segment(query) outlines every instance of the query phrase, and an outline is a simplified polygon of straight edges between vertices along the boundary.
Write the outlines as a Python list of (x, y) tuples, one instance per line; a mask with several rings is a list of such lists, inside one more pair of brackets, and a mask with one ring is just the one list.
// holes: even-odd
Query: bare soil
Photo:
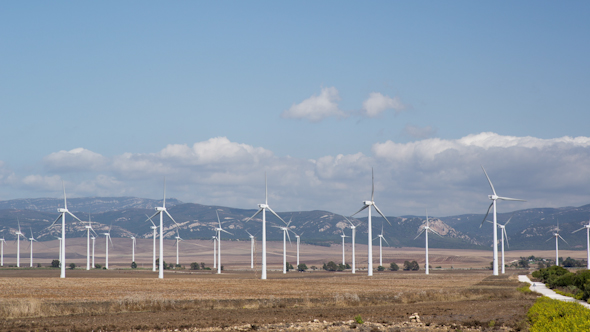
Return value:
[[(516, 291), (519, 286), (516, 275), (490, 276), (491, 271), (437, 271), (428, 276), (421, 272), (383, 272), (371, 277), (361, 274), (320, 272), (306, 273), (291, 272), (286, 274), (271, 272), (268, 280), (258, 280), (253, 272), (227, 272), (219, 276), (208, 272), (166, 272), (165, 279), (159, 280), (152, 271), (113, 270), (69, 271), (66, 279), (60, 279), (58, 270), (42, 269), (0, 269), (0, 329), (14, 331), (46, 330), (51, 331), (129, 330), (253, 329), (284, 330), (293, 325), (293, 329), (316, 330), (312, 322), (316, 320), (343, 330), (383, 329), (403, 331), (431, 330), (443, 325), (461, 328), (497, 329), (503, 326), (516, 331), (525, 328), (526, 313), (537, 297)], [(412, 313), (418, 313), (424, 325), (398, 325), (408, 321)], [(358, 315), (368, 323), (364, 325), (345, 323)], [(329, 329), (325, 324), (320, 329)]]

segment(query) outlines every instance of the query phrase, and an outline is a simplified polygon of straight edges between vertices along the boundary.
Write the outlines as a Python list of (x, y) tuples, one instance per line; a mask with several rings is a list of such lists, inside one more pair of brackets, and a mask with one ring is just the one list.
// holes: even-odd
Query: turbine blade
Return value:
[(562, 235), (558, 235), (559, 238), (563, 240), (563, 241), (569, 245), (569, 243), (562, 237), (560, 236)]
[(548, 241), (553, 239), (554, 236), (551, 237), (544, 242), (548, 242)]
[(505, 228), (503, 228), (502, 231), (503, 231), (503, 235), (506, 241), (508, 248), (509, 246), (508, 238), (507, 236)]
[(67, 205), (66, 194), (64, 181), (62, 179), (62, 184), (64, 195), (64, 209), (67, 209)]
[(163, 207), (165, 207), (166, 199), (166, 181), (164, 176), (164, 185), (163, 200)]
[(228, 234), (233, 235), (235, 235), (225, 230), (222, 229), (220, 230)]
[(492, 223), (493, 225), (493, 221), (487, 220), (485, 220), (485, 222)]
[(503, 225), (505, 226), (510, 222), (514, 215), (514, 213), (513, 213), (506, 223)]
[(433, 229), (431, 227), (429, 230), (433, 233), (441, 237), (443, 237), (443, 235), (442, 235)]
[(268, 205), (268, 192), (267, 179), (266, 170), (265, 172), (265, 204)]
[(482, 164), (481, 166), (483, 171), (490, 185), (494, 195), (497, 195), (495, 191), (494, 187), (486, 171), (485, 170), (485, 169)]
[(364, 205), (362, 208), (350, 216), (351, 217), (352, 217), (362, 211), (368, 207), (370, 206), (368, 205)]
[(168, 212), (167, 210), (164, 210), (170, 219), (174, 222), (177, 227), (181, 227), (180, 226)]
[[(492, 202), (489, 207), (486, 214), (483, 219), (481, 225), (480, 223), (480, 228), (482, 227), (484, 222), (489, 214), (491, 207), (492, 209), (493, 203), (494, 202)], [(485, 170), (484, 171), (485, 173)]]
[(67, 211), (68, 214), (80, 222), (82, 222), (81, 220), (69, 211)]
[(292, 245), (291, 240), (290, 238), (288, 229), (287, 228), (286, 234), (289, 241), (290, 245)]
[(345, 216), (342, 216), (347, 220), (345, 221), (349, 221), (347, 222), (352, 226), (354, 226), (352, 222)]
[(385, 241), (388, 246), (389, 246), (389, 244), (387, 240), (384, 238), (386, 237), (382, 237), (384, 241)]
[(426, 228), (422, 229), (423, 230), (419, 232), (419, 234), (413, 239), (415, 240), (421, 235), (422, 235), (423, 232), (424, 234), (425, 229)]
[(579, 229), (572, 232), (572, 234), (578, 232), (578, 231), (586, 229), (586, 227), (583, 227)]
[[(59, 215), (59, 217), (47, 228), (51, 228), (56, 222), (62, 218), (63, 213)], [(20, 231), (20, 225), (19, 227), (19, 233)]]
[(219, 216), (217, 210), (216, 211), (216, 215), (218, 220), (219, 228), (221, 228), (221, 224)]
[(374, 172), (372, 167), (372, 188), (371, 201), (374, 201)]
[(251, 236), (253, 235), (246, 230), (246, 232), (247, 232), (249, 236)]
[(378, 213), (388, 222), (388, 225), (389, 223), (391, 227), (391, 223), (389, 221), (380, 210), (373, 202), (373, 205)]
[(269, 207), (268, 206), (269, 211), (282, 221), (283, 221), (283, 223), (287, 224), (282, 218)]
[(252, 217), (248, 218), (245, 222), (247, 222), (251, 220), (252, 219), (261, 212), (262, 212), (263, 208), (260, 208)]
[(108, 237), (109, 239), (110, 244), (111, 242), (111, 247), (114, 248), (114, 243), (113, 245), (112, 239), (110, 235), (110, 232)]
[(526, 200), (520, 199), (511, 198), (505, 197), (498, 197), (498, 199), (508, 201), (521, 201), (526, 202)]

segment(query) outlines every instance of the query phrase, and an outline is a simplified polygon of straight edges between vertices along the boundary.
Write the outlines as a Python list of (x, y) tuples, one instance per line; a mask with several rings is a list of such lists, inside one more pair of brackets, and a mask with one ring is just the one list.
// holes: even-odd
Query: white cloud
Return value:
[(102, 168), (108, 159), (99, 154), (83, 148), (77, 148), (69, 151), (62, 150), (58, 152), (52, 153), (43, 159), (44, 164), (49, 170), (57, 172), (86, 171), (97, 170)]
[(328, 87), (326, 88), (322, 88), (321, 92), (319, 96), (314, 95), (298, 104), (293, 104), (289, 109), (284, 111), (281, 115), (283, 118), (304, 119), (313, 122), (318, 122), (329, 117), (336, 117), (340, 118), (348, 116), (338, 108), (338, 102), (341, 100), (337, 89), (333, 87)]
[[(587, 188), (590, 181), (590, 137), (542, 139), (533, 137), (504, 136), (493, 133), (480, 133), (452, 140), (433, 138), (406, 143), (387, 141), (374, 144), (370, 154), (329, 155), (313, 160), (277, 156), (265, 149), (231, 141), (222, 136), (190, 145), (170, 145), (160, 151), (146, 154), (128, 153), (106, 159), (101, 167), (89, 172), (75, 172), (63, 174), (69, 196), (116, 196), (123, 195), (158, 198), (162, 196), (162, 179), (166, 175), (168, 196), (185, 201), (253, 209), (264, 200), (264, 172), (268, 174), (269, 202), (276, 211), (324, 209), (349, 215), (359, 209), (362, 201), (371, 197), (371, 168), (375, 169), (375, 198), (382, 210), (389, 215), (423, 214), (426, 208), (435, 216), (469, 213), (485, 213), (488, 203), (489, 186), (479, 165), (484, 165), (500, 195), (528, 199), (526, 203), (500, 202), (499, 211), (508, 211), (522, 208), (572, 206), (590, 203)], [(61, 196), (61, 176), (48, 174), (24, 174), (15, 177), (19, 181), (5, 182), (0, 191), (1, 196), (38, 197), (40, 192), (56, 198)], [(88, 150), (87, 155), (95, 155)]]
[(392, 98), (381, 94), (382, 93), (374, 92), (369, 95), (369, 98), (363, 102), (363, 115), (371, 118), (379, 116), (380, 114), (389, 109), (393, 109), (396, 114), (403, 111), (407, 109), (407, 106), (402, 103), (399, 97)]
[(436, 132), (436, 128), (435, 128), (431, 126), (419, 127), (412, 125), (409, 124), (405, 126), (404, 131), (406, 135), (416, 139), (423, 139), (432, 137)]

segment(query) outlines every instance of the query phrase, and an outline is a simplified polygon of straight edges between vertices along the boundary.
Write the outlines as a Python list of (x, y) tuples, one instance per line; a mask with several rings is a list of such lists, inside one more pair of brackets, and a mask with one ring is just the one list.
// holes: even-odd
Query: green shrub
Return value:
[(308, 268), (305, 263), (302, 263), (297, 266), (298, 271), (303, 272), (305, 272)]
[(100, 264), (95, 264), (95, 268), (100, 269), (102, 268), (102, 265)]
[(76, 264), (74, 263), (70, 263), (69, 266), (70, 269), (72, 270), (76, 268)]
[(200, 270), (201, 268), (201, 267), (198, 263), (194, 262), (190, 264), (190, 269), (193, 270)]
[(132, 262), (131, 264), (131, 268), (134, 269), (138, 268), (137, 267), (137, 266), (136, 262)]
[(399, 266), (394, 262), (390, 263), (390, 265), (389, 270), (392, 271), (397, 271), (399, 270)]
[(364, 322), (360, 315), (360, 314), (354, 317), (355, 322), (359, 324), (363, 324)]
[(530, 332), (585, 331), (590, 330), (590, 311), (578, 303), (570, 302), (564, 302), (557, 300), (550, 299), (546, 297), (540, 297), (531, 308), (527, 314), (527, 316), (531, 324)]
[(385, 271), (385, 267), (380, 265), (381, 266), (378, 266), (377, 270), (380, 271)]
[(59, 268), (60, 266), (60, 261), (58, 260), (52, 260), (51, 265), (52, 268)]

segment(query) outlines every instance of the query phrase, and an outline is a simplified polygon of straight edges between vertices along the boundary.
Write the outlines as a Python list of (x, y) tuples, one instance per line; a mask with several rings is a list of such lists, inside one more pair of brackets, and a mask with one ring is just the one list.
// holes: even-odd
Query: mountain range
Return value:
[[(590, 217), (590, 204), (579, 207), (547, 208), (536, 208), (498, 214), (498, 222), (503, 223), (512, 218), (507, 227), (510, 249), (555, 249), (552, 234), (559, 220), (560, 233), (569, 243), (560, 243), (560, 249), (582, 250), (586, 248), (585, 232), (571, 233), (587, 224)], [(216, 210), (219, 215), (223, 228), (233, 234), (224, 234), (224, 240), (248, 240), (248, 231), (260, 238), (262, 215), (246, 222), (257, 210), (186, 203), (173, 199), (167, 199), (167, 209), (179, 225), (178, 229), (168, 217), (164, 218), (164, 238), (173, 238), (178, 230), (182, 239), (209, 239), (215, 234), (213, 230), (218, 225)], [(162, 201), (132, 197), (89, 197), (68, 199), (68, 209), (83, 221), (92, 220), (93, 229), (98, 233), (106, 232), (110, 227), (112, 237), (129, 237), (150, 238), (152, 234), (146, 215), (153, 215), (155, 206), (161, 206)], [(59, 217), (57, 207), (64, 207), (61, 199), (38, 198), (0, 201), (0, 236), (7, 240), (16, 239), (15, 235), (19, 222), (23, 232), (29, 238), (31, 230), (38, 241), (51, 240), (60, 235), (61, 220), (50, 228), (51, 223)], [(491, 249), (492, 239), (492, 223), (485, 223), (480, 227), (484, 214), (468, 214), (455, 216), (429, 218), (431, 227), (443, 236), (430, 235), (429, 246), (435, 248), (477, 249)], [(301, 242), (325, 246), (335, 243), (341, 243), (341, 233), (351, 235), (350, 225), (344, 216), (327, 211), (316, 211), (276, 212), (286, 221), (292, 220), (291, 229), (301, 236)], [(380, 217), (373, 217), (373, 233), (375, 237), (382, 231), (390, 246), (399, 247), (424, 247), (424, 238), (413, 239), (425, 224), (425, 216), (388, 216), (391, 225)], [(284, 225), (282, 221), (268, 212), (267, 216), (267, 239), (272, 240), (282, 240), (282, 231), (274, 226)], [(67, 237), (86, 237), (85, 225), (68, 216), (66, 221)], [(367, 243), (367, 217), (350, 219), (357, 227), (356, 243)], [(153, 220), (158, 225), (160, 220)]]

